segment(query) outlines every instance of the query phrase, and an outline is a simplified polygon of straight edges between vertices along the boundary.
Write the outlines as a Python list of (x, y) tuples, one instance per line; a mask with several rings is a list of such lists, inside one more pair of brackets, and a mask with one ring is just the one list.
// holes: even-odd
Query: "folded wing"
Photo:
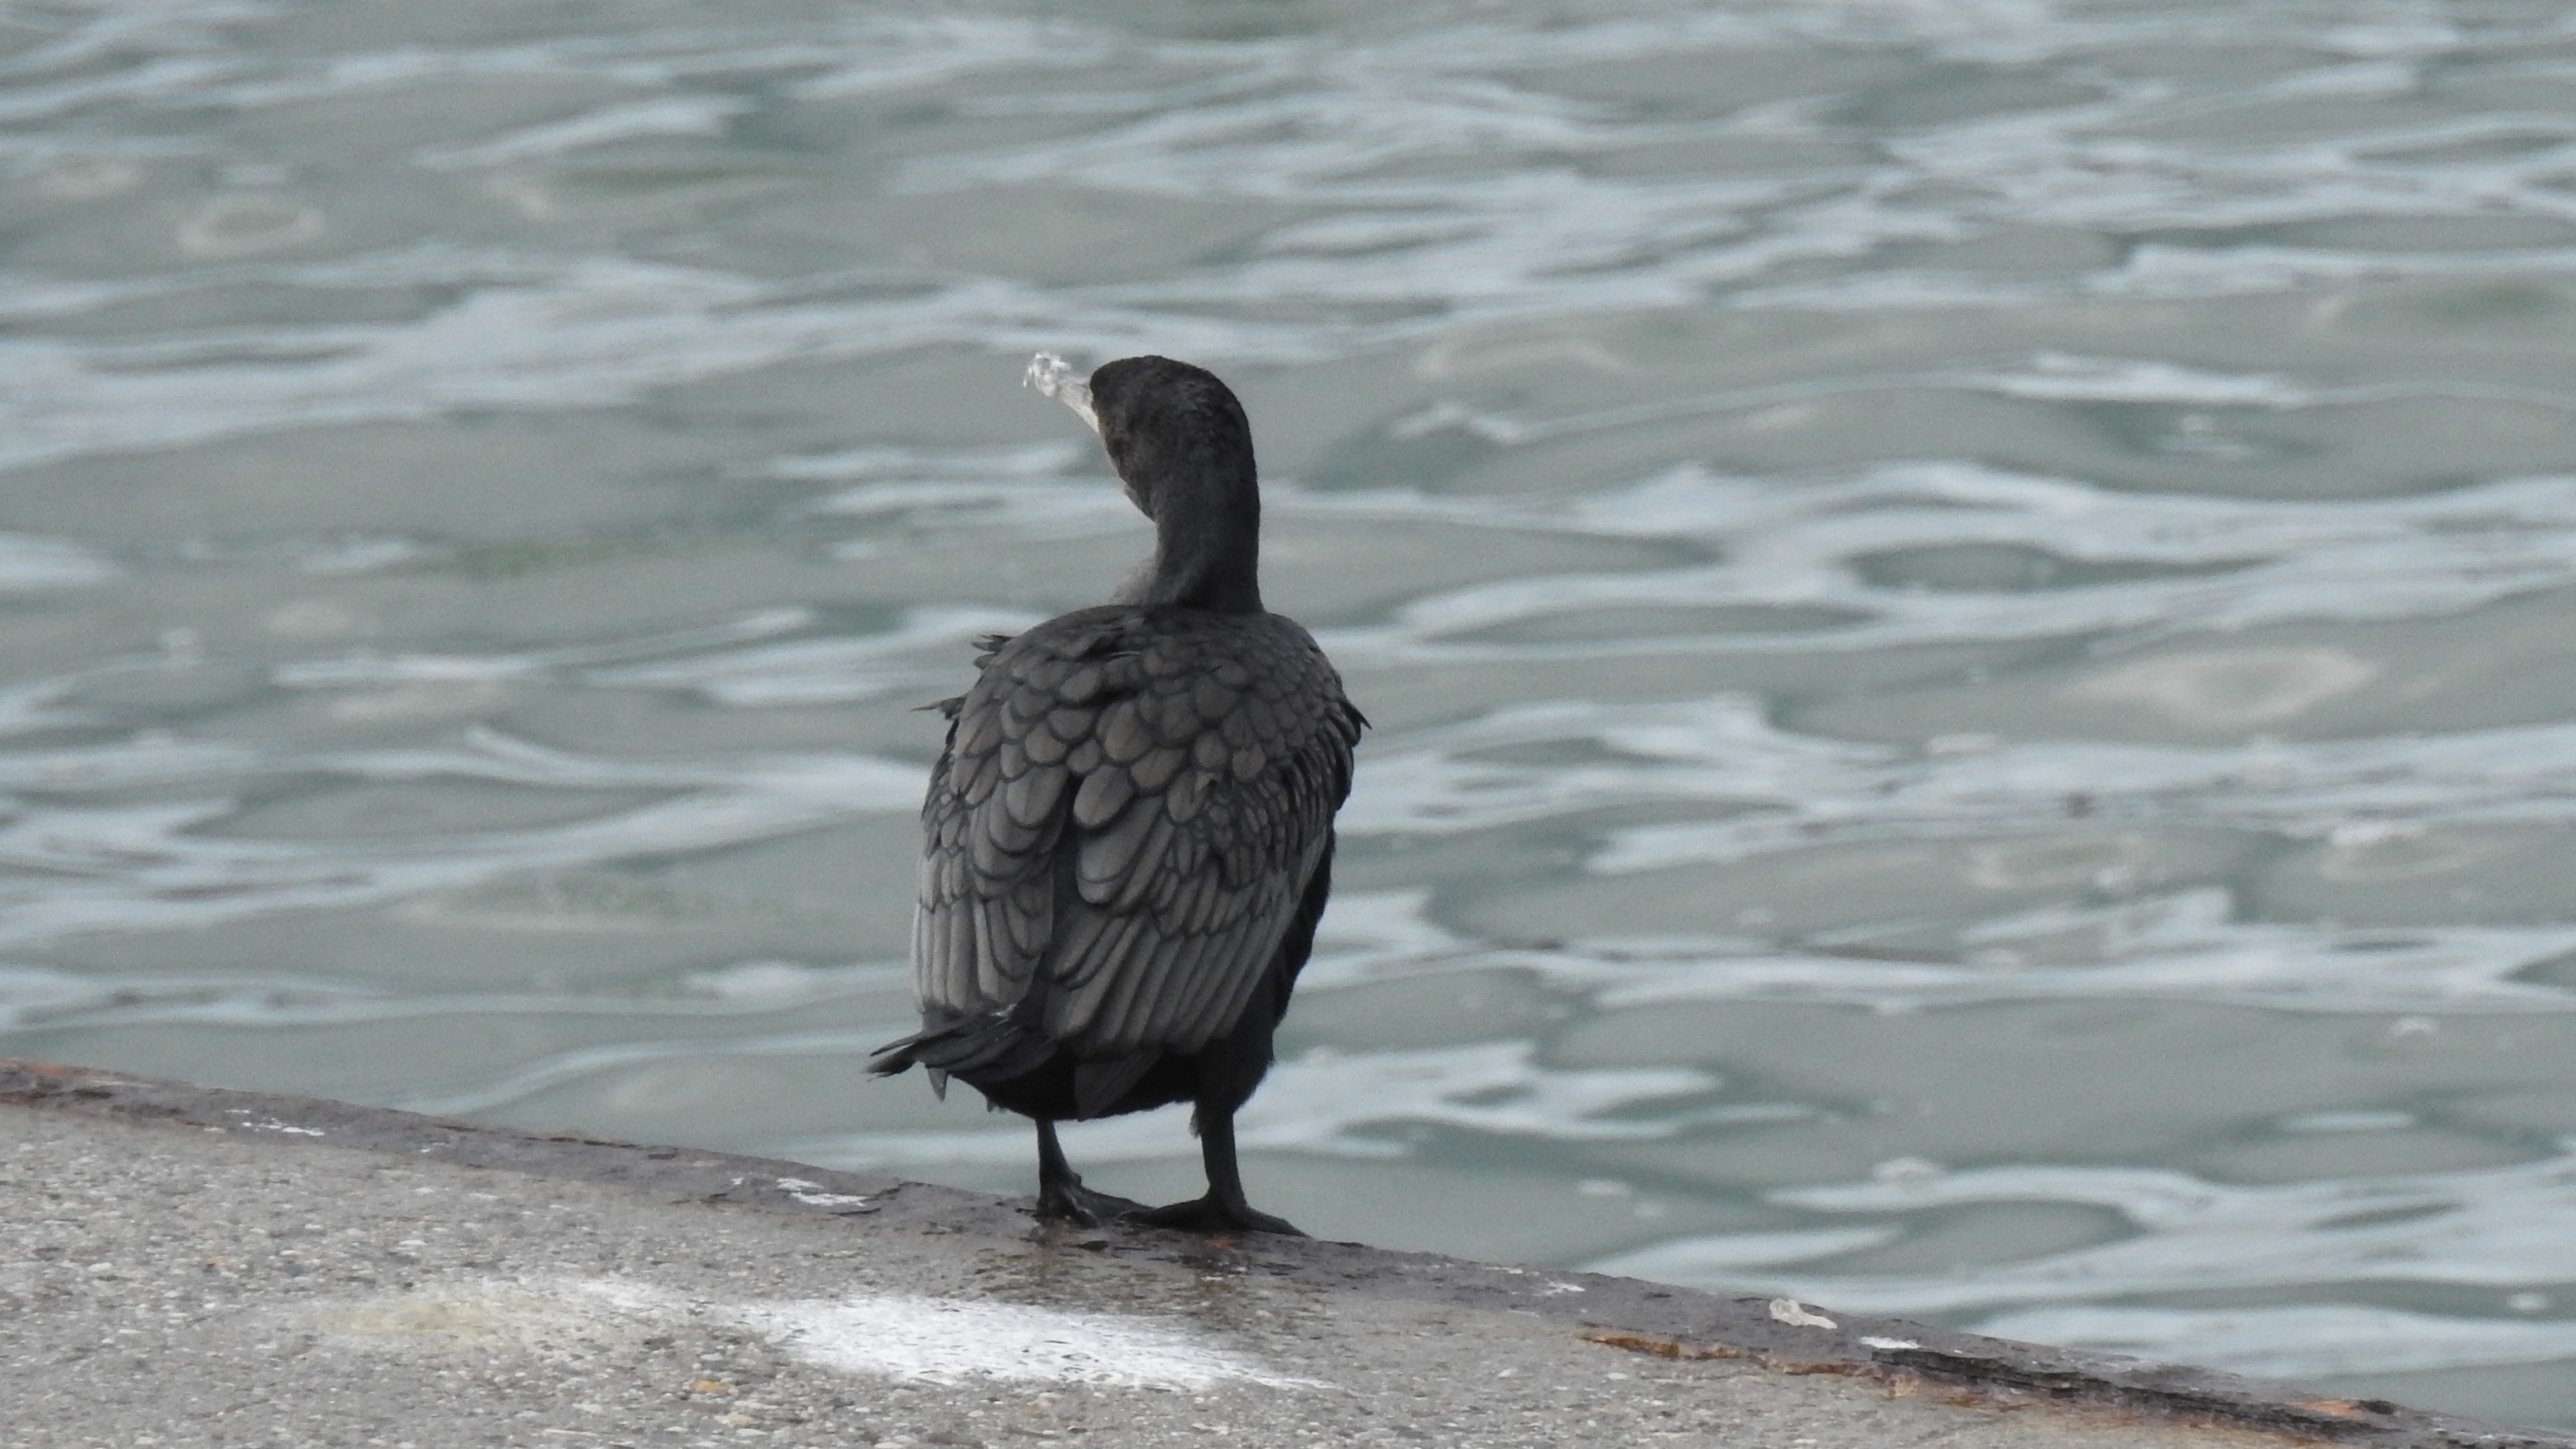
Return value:
[(948, 749), (930, 785), (913, 946), (914, 987), (927, 1017), (952, 1021), (1000, 1013), (1082, 1059), (1197, 1051), (1233, 1026), (1264, 982), (1332, 843), (1331, 816), (1347, 791), (1359, 722), (1327, 660), (1300, 627), (1280, 617), (1110, 605), (1065, 616), (993, 649), (973, 690), (956, 703)]

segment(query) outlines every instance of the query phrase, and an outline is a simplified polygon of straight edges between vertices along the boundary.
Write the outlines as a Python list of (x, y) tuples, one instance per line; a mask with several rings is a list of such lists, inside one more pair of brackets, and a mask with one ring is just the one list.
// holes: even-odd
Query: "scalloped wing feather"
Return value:
[(1360, 721), (1327, 660), (1300, 627), (1280, 617), (1110, 606), (1069, 614), (989, 650), (975, 686), (960, 702), (924, 808), (925, 844), (913, 941), (914, 984), (925, 1015), (952, 1019), (1026, 1007), (1046, 1036), (1085, 1059), (1154, 1051), (1194, 1052), (1233, 1026), (1265, 979), (1331, 842), (1331, 816), (1347, 791)]

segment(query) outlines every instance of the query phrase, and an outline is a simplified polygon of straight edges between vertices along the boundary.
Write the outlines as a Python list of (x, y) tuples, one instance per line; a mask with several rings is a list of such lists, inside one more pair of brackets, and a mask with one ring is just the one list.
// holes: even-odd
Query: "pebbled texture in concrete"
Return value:
[(1018, 1203), (947, 1189), (706, 1152), (531, 1135), (325, 1101), (231, 1092), (0, 1060), (0, 1444), (61, 1449), (218, 1445), (447, 1446), (980, 1445), (1633, 1444), (2061, 1449), (2336, 1441), (2364, 1445), (2576, 1449), (2556, 1435), (2313, 1396), (2203, 1371), (2001, 1342), (1815, 1307), (1326, 1243), (1039, 1227)]

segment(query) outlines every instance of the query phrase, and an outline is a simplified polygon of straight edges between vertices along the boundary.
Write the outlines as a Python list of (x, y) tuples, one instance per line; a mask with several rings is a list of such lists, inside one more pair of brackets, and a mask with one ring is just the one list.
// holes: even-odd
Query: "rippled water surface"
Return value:
[[(1791, 0), (1722, 4), (873, 6), (57, 0), (0, 11), (0, 1051), (1025, 1189), (1026, 1126), (858, 1069), (903, 1023), (913, 808), (973, 637), (1101, 598), (1146, 537), (1072, 419), (1015, 385), (1027, 352), (1179, 354), (1221, 369), (1248, 401), (1269, 477), (1268, 596), (1318, 631), (1377, 724), (1345, 822), (1341, 891), (1247, 1136), (1255, 1198), (1320, 1234), (1721, 1284), (2576, 1426), (2576, 20), (2558, 3)], [(1069, 1134), (1099, 1183), (1148, 1198), (1195, 1183), (1186, 1129), (1166, 1113)]]

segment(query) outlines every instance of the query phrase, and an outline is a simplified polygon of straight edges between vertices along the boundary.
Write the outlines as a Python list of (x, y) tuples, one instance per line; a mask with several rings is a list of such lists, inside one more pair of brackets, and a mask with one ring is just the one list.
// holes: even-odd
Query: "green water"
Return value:
[[(904, 1023), (913, 809), (975, 637), (1100, 599), (1147, 542), (1086, 435), (1016, 381), (1028, 352), (1175, 354), (1222, 371), (1251, 411), (1268, 481), (1266, 596), (1320, 636), (1373, 720), (1321, 948), (1244, 1133), (1255, 1201), (1323, 1235), (1739, 1287), (2576, 1426), (2576, 349), (2576, 29), (2560, 6), (1868, 0), (1722, 5), (944, 7), (90, 2), (0, 12), (0, 1052), (1026, 1189), (1026, 1126), (858, 1069)], [(1194, 1188), (1195, 1147), (1169, 1113), (1067, 1134), (1094, 1182), (1146, 1199)]]

